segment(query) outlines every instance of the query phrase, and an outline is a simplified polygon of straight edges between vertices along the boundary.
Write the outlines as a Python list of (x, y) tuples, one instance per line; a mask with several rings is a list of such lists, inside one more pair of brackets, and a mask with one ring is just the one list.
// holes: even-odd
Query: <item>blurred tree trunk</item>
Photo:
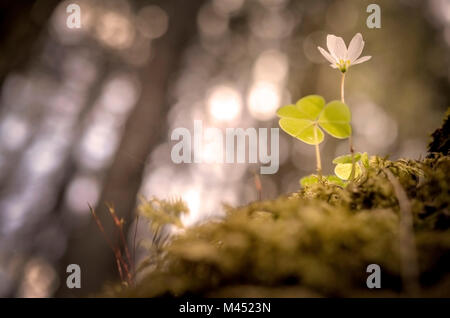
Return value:
[[(104, 203), (108, 202), (113, 204), (118, 215), (126, 220), (124, 231), (133, 220), (132, 216), (135, 209), (136, 196), (140, 187), (146, 160), (153, 147), (161, 141), (165, 127), (166, 112), (168, 108), (167, 101), (168, 82), (172, 74), (177, 71), (181, 54), (189, 39), (195, 32), (197, 12), (203, 0), (190, 1), (174, 0), (172, 1), (160, 1), (160, 5), (169, 15), (169, 28), (167, 33), (152, 46), (155, 55), (148, 65), (140, 69), (140, 80), (142, 87), (140, 99), (128, 118), (123, 136), (115, 158), (107, 176), (99, 203), (96, 211), (105, 227), (106, 232), (113, 238), (114, 228), (112, 222)], [(118, 281), (119, 277), (112, 252), (105, 241), (93, 220), (81, 233), (75, 234), (69, 241), (66, 254), (61, 264), (61, 277), (66, 278), (65, 269), (68, 264), (74, 263), (81, 265), (82, 287), (79, 291), (66, 289), (65, 281), (62, 281), (57, 296), (84, 295), (98, 291), (107, 280)]]
[(39, 1), (0, 1), (0, 85), (9, 72), (18, 68), (24, 67), (30, 59), (34, 58), (34, 48), (42, 31), (47, 25), (48, 20), (59, 1), (60, 0), (47, 0)]

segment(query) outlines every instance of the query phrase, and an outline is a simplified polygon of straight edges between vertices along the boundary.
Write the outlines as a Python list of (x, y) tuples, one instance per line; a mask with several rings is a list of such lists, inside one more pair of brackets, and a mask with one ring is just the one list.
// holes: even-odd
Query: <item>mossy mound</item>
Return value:
[[(450, 201), (450, 157), (437, 154), (422, 161), (391, 161), (377, 157), (371, 157), (370, 165), (358, 179), (344, 188), (325, 181), (307, 187), (294, 194), (269, 201), (257, 202), (238, 208), (227, 207), (226, 217), (219, 221), (210, 221), (188, 229), (173, 237), (164, 244), (154, 241), (148, 264), (143, 265), (146, 271), (135, 287), (110, 287), (105, 294), (126, 297), (145, 297), (194, 295), (226, 297), (260, 297), (371, 296), (404, 296), (406, 291), (402, 265), (402, 244), (400, 239), (401, 217), (399, 202), (393, 185), (387, 176), (387, 168), (400, 183), (407, 195), (413, 220), (416, 261), (419, 273), (418, 281), (421, 296), (450, 296)], [(155, 200), (142, 203), (141, 212), (153, 219), (153, 230), (162, 233), (166, 224), (177, 224), (177, 217), (186, 210), (183, 204)], [(368, 264), (380, 264), (382, 288), (369, 290), (366, 286)], [(171, 215), (162, 220), (161, 215)]]
[[(189, 211), (181, 201), (142, 200), (139, 211), (151, 221), (150, 226), (153, 238), (149, 245), (149, 258), (140, 267), (140, 278), (135, 286), (113, 285), (105, 289), (104, 296), (137, 297), (179, 296), (194, 295), (217, 297), (390, 297), (405, 296), (450, 297), (450, 162), (448, 136), (448, 111), (443, 126), (433, 134), (428, 157), (420, 161), (404, 160), (392, 161), (375, 156), (371, 157), (358, 178), (345, 186), (323, 180), (305, 187), (296, 193), (273, 200), (257, 202), (238, 208), (226, 207), (226, 216), (220, 220), (210, 220), (196, 226), (181, 230), (180, 216)], [(368, 289), (366, 285), (368, 275), (366, 271), (368, 264), (378, 264), (381, 268), (381, 289)], [(172, 236), (167, 235), (174, 227), (180, 229)]]

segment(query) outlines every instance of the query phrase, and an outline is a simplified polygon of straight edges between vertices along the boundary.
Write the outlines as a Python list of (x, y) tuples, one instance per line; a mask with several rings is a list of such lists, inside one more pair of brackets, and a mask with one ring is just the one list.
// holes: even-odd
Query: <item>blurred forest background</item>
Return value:
[[(285, 0), (122, 0), (24, 1), (2, 0), (0, 8), (0, 297), (37, 297), (86, 295), (98, 291), (105, 282), (118, 279), (113, 255), (91, 217), (88, 203), (95, 207), (109, 234), (113, 228), (104, 204), (110, 201), (125, 220), (130, 240), (134, 233), (134, 211), (138, 194), (163, 198), (182, 197), (192, 212), (184, 221), (187, 225), (222, 213), (222, 203), (238, 205), (258, 199), (252, 175), (260, 170), (257, 164), (173, 164), (170, 159), (170, 132), (177, 127), (192, 129), (194, 119), (202, 120), (205, 127), (278, 127), (275, 109), (308, 94), (317, 93), (330, 100), (339, 98), (339, 72), (330, 68), (317, 49), (318, 44), (324, 48), (328, 32), (343, 37), (347, 44), (355, 33), (362, 32), (366, 44), (363, 55), (372, 55), (371, 61), (350, 69), (346, 82), (346, 100), (353, 112), (355, 150), (398, 158), (418, 158), (424, 156), (430, 133), (441, 124), (442, 116), (450, 104), (450, 1), (444, 0), (313, 0), (309, 1)], [(298, 190), (300, 178), (315, 169), (314, 149), (280, 132), (280, 169), (276, 175), (261, 175), (263, 200)], [(331, 159), (347, 152), (348, 142), (327, 138), (321, 146), (325, 173), (332, 173)], [(65, 286), (66, 266), (73, 263), (81, 265), (82, 289), (72, 291)], [(79, 30), (66, 28), (67, 6), (71, 3), (80, 4), (82, 26)], [(372, 2), (381, 6), (381, 29), (368, 29), (366, 8)], [(212, 161), (217, 153), (215, 144), (205, 136), (202, 159)], [(138, 240), (148, 235), (147, 225), (141, 222), (138, 229)], [(146, 250), (138, 247), (138, 258)]]

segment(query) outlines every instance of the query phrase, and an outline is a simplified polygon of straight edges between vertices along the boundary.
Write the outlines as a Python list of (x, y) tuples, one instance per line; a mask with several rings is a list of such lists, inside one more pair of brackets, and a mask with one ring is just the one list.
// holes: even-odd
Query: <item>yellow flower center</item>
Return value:
[(347, 69), (350, 65), (351, 64), (350, 60), (347, 60), (339, 59), (339, 63), (336, 63), (336, 65), (339, 69), (341, 72), (345, 73)]

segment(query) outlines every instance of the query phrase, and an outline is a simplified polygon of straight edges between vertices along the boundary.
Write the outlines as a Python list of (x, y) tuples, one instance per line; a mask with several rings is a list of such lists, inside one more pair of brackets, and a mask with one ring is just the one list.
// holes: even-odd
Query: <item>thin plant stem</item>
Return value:
[(262, 197), (262, 185), (261, 180), (259, 176), (256, 172), (252, 172), (254, 173), (254, 177), (255, 189), (256, 187), (258, 201), (261, 201)]
[[(88, 204), (90, 210), (99, 229), (104, 236), (107, 243), (113, 252), (115, 257), (117, 266), (122, 283), (124, 280), (124, 276), (123, 272), (122, 265), (125, 265), (122, 257), (120, 251), (120, 249), (115, 246), (110, 238), (108, 237), (102, 224), (94, 209)], [(123, 269), (126, 270), (126, 268)]]
[(345, 73), (342, 73), (341, 82), (341, 102), (344, 103), (345, 103), (345, 96), (344, 92), (345, 82)]
[(123, 232), (123, 219), (119, 219), (117, 216), (113, 207), (111, 204), (107, 204), (108, 209), (116, 226), (118, 230), (118, 232), (119, 238), (123, 246), (128, 263), (130, 267), (134, 267), (133, 266), (131, 259), (131, 255), (128, 248), (128, 244)]
[[(317, 173), (320, 180), (322, 177), (322, 170), (321, 159), (320, 154), (319, 143), (316, 143), (315, 146), (316, 157), (317, 165)], [(316, 142), (318, 140), (317, 129), (317, 123), (314, 127), (314, 134)]]
[(135, 222), (135, 226), (133, 240), (133, 276), (135, 276), (136, 272), (136, 240), (138, 229), (139, 217), (139, 213), (136, 213)]
[[(349, 180), (352, 180), (354, 178), (355, 170), (354, 151), (353, 143), (352, 132), (349, 137), (349, 149), (351, 154), (352, 162), (352, 169), (349, 178)], [(341, 102), (345, 104), (345, 73), (342, 73), (341, 82)]]

